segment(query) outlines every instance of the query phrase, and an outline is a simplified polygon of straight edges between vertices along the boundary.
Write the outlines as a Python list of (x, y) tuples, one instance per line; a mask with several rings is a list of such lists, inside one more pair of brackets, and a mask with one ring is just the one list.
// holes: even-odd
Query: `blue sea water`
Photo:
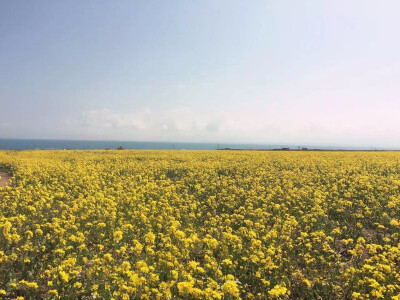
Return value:
[(152, 142), (130, 141), (121, 141), (77, 140), (64, 140), (42, 139), (0, 139), (0, 149), (30, 150), (35, 149), (71, 149), (75, 150), (80, 149), (117, 149), (120, 145), (125, 149), (157, 149), (164, 150), (168, 149), (187, 150), (211, 150), (227, 148), (236, 149), (274, 149), (287, 148), (295, 150), (304, 147), (310, 149), (333, 150), (343, 149), (346, 150), (372, 150), (368, 148), (330, 147), (306, 145), (282, 145), (260, 144), (248, 144), (206, 143), (194, 143), (172, 142)]
[[(115, 149), (121, 146), (125, 149), (176, 149), (199, 150), (212, 150), (225, 148), (244, 149), (270, 149), (278, 147), (279, 145), (262, 145), (240, 144), (229, 144), (207, 143), (193, 143), (171, 142), (152, 142), (130, 141), (117, 141), (71, 140), (32, 139), (0, 139), (0, 149), (14, 149), (18, 150), (39, 149), (109, 149), (107, 148)], [(289, 147), (284, 145), (280, 145), (282, 147)]]

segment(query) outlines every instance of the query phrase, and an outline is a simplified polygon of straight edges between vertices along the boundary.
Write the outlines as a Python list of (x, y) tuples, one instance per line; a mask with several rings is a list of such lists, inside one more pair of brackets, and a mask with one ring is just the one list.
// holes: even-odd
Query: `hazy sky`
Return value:
[(0, 0), (0, 138), (44, 138), (214, 142), (238, 142), (363, 146), (400, 146), (400, 1), (320, 1), (243, 1), (182, 1), (101, 1), (38, 1)]

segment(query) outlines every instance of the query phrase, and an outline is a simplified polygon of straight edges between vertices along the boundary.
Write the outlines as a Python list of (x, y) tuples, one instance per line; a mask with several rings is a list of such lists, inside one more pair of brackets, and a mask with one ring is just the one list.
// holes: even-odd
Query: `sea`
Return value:
[(206, 150), (229, 149), (252, 150), (263, 150), (284, 149), (297, 150), (305, 148), (311, 150), (378, 150), (378, 149), (358, 147), (359, 148), (310, 145), (295, 145), (259, 144), (247, 144), (213, 143), (196, 143), (174, 142), (160, 142), (138, 141), (121, 141), (99, 140), (74, 140), (40, 139), (10, 139), (0, 138), (0, 149), (24, 150), (45, 149), (50, 149), (54, 150), (59, 149), (83, 150), (88, 149), (116, 149), (121, 146), (124, 149), (166, 150), (168, 149), (183, 150)]

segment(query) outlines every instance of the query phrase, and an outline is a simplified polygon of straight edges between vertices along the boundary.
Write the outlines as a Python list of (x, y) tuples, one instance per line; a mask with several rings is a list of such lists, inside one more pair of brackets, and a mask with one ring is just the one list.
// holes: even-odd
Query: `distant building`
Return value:
[(116, 149), (119, 150), (123, 150), (124, 149), (121, 145)]

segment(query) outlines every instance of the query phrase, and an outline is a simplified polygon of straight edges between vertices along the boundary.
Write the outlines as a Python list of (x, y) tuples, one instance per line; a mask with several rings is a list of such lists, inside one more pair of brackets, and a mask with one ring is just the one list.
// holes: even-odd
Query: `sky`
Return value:
[(338, 0), (290, 1), (223, 0), (179, 1), (106, 1), (102, 0), (72, 1), (44, 1), (0, 0), (0, 138), (27, 138), (199, 142), (324, 145), (337, 146), (400, 147), (400, 74), (399, 1)]

